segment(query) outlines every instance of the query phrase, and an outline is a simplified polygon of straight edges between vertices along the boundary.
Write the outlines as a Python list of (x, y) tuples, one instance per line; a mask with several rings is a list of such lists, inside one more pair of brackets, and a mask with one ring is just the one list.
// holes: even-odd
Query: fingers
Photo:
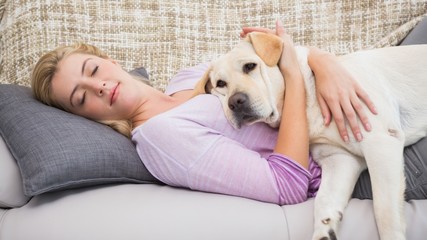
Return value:
[[(356, 110), (355, 105), (361, 110), (362, 106), (361, 107), (360, 102), (357, 98), (351, 98), (354, 102), (346, 101), (341, 104), (342, 106), (343, 112), (344, 112), (349, 124), (353, 134), (357, 141), (362, 141), (363, 139), (362, 133), (361, 133), (358, 120), (357, 118), (358, 116), (355, 111)], [(367, 120), (366, 116), (365, 115), (365, 120)], [(355, 102), (359, 102), (360, 103), (355, 103)], [(350, 98), (345, 98), (348, 99)]]
[(357, 84), (356, 87), (356, 93), (358, 97), (359, 98), (367, 105), (369, 109), (373, 114), (377, 114), (377, 110), (374, 104), (367, 93)]
[(326, 102), (321, 95), (317, 93), (317, 98), (322, 115), (324, 120), (324, 124), (325, 126), (329, 126), (331, 119), (331, 113), (329, 108)]
[(283, 26), (283, 25), (280, 20), (277, 20), (276, 23), (276, 34), (281, 37), (283, 37), (284, 33), (285, 35), (285, 30)]
[(321, 110), (324, 117), (326, 127), (330, 122), (330, 116), (329, 112), (331, 112), (341, 137), (345, 142), (349, 142), (349, 138), (347, 130), (347, 122), (351, 129), (353, 135), (357, 141), (363, 141), (363, 135), (361, 131), (360, 126), (359, 119), (366, 131), (371, 131), (371, 126), (367, 115), (364, 109), (363, 104), (359, 97), (355, 93), (351, 96), (346, 95), (348, 94), (343, 94), (337, 99), (332, 98), (325, 100), (319, 96), (318, 99)]
[(332, 116), (341, 137), (345, 142), (349, 142), (349, 137), (347, 129), (347, 121), (352, 129), (353, 134), (358, 141), (361, 141), (363, 136), (361, 134), (358, 122), (357, 117), (350, 99), (351, 99), (347, 92), (343, 91), (336, 94), (320, 94), (320, 92), (317, 93), (317, 98), (324, 120), (325, 126), (328, 126), (332, 120)]
[(266, 28), (260, 27), (243, 27), (241, 32), (240, 33), (240, 37), (245, 38), (248, 33), (255, 32), (262, 32), (271, 34), (275, 34), (279, 36), (281, 36), (286, 33), (285, 32), (283, 25), (280, 20), (277, 20), (276, 23), (276, 29), (274, 30)]
[[(371, 127), (368, 116), (367, 115), (363, 107), (363, 103), (362, 102), (357, 95), (353, 95), (351, 99), (352, 103), (352, 109), (354, 109), (363, 126), (366, 131), (371, 131)], [(375, 110), (375, 107), (374, 108)]]
[(363, 101), (367, 105), (369, 109), (373, 114), (377, 114), (376, 108), (366, 92), (361, 89), (357, 83), (355, 87), (356, 93), (351, 94), (353, 95), (350, 98), (351, 103), (349, 104), (343, 105), (343, 109), (347, 118), (353, 133), (357, 141), (363, 141), (363, 136), (360, 130), (360, 125), (357, 119), (359, 119), (363, 126), (366, 131), (371, 131), (371, 127), (368, 116), (365, 111), (363, 105)]
[(342, 109), (340, 104), (339, 101), (332, 101), (328, 104), (329, 106), (334, 119), (336, 125), (338, 130), (341, 137), (346, 143), (349, 142), (348, 132), (347, 131), (346, 124), (343, 112), (343, 109)]

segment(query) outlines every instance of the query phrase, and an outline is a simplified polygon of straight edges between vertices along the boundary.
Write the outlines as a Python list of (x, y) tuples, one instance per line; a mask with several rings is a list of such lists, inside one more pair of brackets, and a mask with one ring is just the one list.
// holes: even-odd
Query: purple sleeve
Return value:
[(279, 190), (279, 203), (288, 205), (291, 204), (296, 204), (304, 201), (310, 197), (314, 197), (320, 184), (320, 177), (321, 171), (319, 166), (310, 159), (309, 170), (304, 169), (301, 165), (283, 155), (276, 153), (272, 153), (267, 159), (268, 163), (277, 183)]

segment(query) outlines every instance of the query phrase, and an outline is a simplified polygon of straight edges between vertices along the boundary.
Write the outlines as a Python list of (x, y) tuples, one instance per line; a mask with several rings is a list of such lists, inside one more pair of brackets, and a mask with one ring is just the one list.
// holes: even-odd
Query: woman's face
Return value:
[(58, 69), (52, 78), (51, 89), (53, 97), (65, 110), (78, 115), (95, 120), (117, 120), (130, 119), (137, 106), (138, 97), (141, 93), (139, 90), (142, 83), (136, 80), (125, 71), (114, 60), (100, 58), (92, 55), (82, 54), (72, 54), (61, 60), (58, 64)]

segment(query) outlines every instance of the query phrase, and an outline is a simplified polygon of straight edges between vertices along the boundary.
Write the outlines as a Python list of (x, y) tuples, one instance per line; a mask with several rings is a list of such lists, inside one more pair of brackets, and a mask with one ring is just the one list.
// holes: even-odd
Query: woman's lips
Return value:
[(119, 83), (112, 89), (111, 94), (110, 106), (116, 101), (119, 94), (119, 84), (121, 83)]

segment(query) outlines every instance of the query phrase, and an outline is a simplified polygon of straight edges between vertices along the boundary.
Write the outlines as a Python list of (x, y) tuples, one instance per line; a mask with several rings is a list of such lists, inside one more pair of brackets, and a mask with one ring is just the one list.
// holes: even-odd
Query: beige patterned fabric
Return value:
[(0, 23), (0, 83), (11, 83), (29, 86), (29, 78), (31, 70), (38, 58), (47, 51), (61, 45), (82, 41), (98, 46), (119, 62), (127, 70), (144, 65), (149, 72), (155, 88), (164, 89), (168, 81), (179, 69), (212, 60), (232, 48), (239, 40), (239, 33), (242, 26), (255, 26), (274, 27), (275, 19), (281, 19), (297, 44), (316, 46), (340, 54), (362, 49), (395, 45), (427, 14), (427, 1), (415, 0), (352, 1), (320, 0), (234, 0), (202, 1), (188, 0), (147, 0), (141, 1), (119, 0), (75, 0), (71, 1), (57, 0), (0, 0), (0, 12), (3, 16)]

